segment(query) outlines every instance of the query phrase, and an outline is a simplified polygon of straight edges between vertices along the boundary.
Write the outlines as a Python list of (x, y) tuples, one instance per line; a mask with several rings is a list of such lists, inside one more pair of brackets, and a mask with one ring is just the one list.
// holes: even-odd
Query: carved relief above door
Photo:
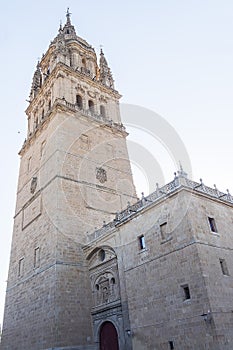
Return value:
[(89, 267), (91, 284), (92, 288), (93, 302), (93, 307), (100, 306), (104, 304), (113, 302), (120, 299), (119, 279), (118, 274), (118, 269), (117, 258), (115, 253), (113, 249), (109, 247), (102, 247), (95, 250), (89, 260)]

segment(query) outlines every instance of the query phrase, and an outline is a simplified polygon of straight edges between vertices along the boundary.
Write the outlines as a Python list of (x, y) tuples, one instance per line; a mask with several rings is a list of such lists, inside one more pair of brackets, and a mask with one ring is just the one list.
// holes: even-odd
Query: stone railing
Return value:
[(109, 127), (121, 132), (126, 132), (126, 130), (123, 124), (119, 124), (114, 122), (99, 114), (94, 113), (90, 110), (86, 110), (82, 108), (79, 108), (77, 104), (73, 104), (65, 100), (65, 98), (56, 98), (53, 105), (45, 114), (39, 121), (34, 130), (29, 133), (23, 144), (22, 149), (24, 148), (28, 140), (32, 139), (36, 133), (41, 127), (48, 118), (52, 111), (53, 106), (60, 105), (64, 106), (73, 111), (74, 112), (78, 112), (82, 114), (84, 116), (88, 118), (91, 118)]
[(175, 176), (175, 179), (169, 183), (159, 188), (158, 184), (156, 184), (157, 187), (155, 191), (147, 196), (148, 197), (144, 197), (144, 194), (142, 194), (142, 198), (139, 201), (132, 205), (128, 204), (128, 207), (124, 210), (119, 213), (116, 214), (116, 221), (118, 222), (122, 222), (134, 213), (150, 205), (155, 202), (159, 199), (168, 195), (173, 192), (179, 187), (180, 187), (179, 178)]
[(226, 202), (233, 203), (233, 197), (229, 192), (229, 190), (226, 190), (227, 193), (222, 192), (217, 189), (216, 185), (214, 185), (214, 188), (209, 187), (203, 184), (202, 179), (200, 179), (200, 183), (195, 182), (186, 178), (186, 186), (198, 192), (200, 192), (208, 195), (217, 199), (219, 199)]
[(228, 203), (233, 204), (233, 198), (227, 189), (227, 193), (224, 193), (218, 190), (214, 184), (214, 188), (209, 187), (203, 184), (202, 180), (200, 180), (200, 184), (189, 179), (181, 173), (181, 175), (175, 176), (174, 180), (167, 184), (161, 187), (157, 183), (157, 187), (155, 191), (146, 197), (145, 198), (142, 192), (142, 197), (139, 201), (132, 205), (128, 204), (127, 208), (122, 211), (117, 213), (115, 219), (111, 222), (107, 224), (104, 223), (103, 227), (97, 230), (88, 237), (90, 239), (95, 239), (110, 231), (122, 223), (126, 221), (136, 213), (145, 208), (150, 206), (154, 203), (163, 198), (171, 194), (181, 187), (190, 189), (194, 191), (199, 192)]
[(65, 98), (62, 99), (58, 98), (57, 98), (55, 102), (59, 103), (65, 106), (71, 110), (75, 112), (78, 112), (82, 114), (83, 116), (94, 119), (95, 120), (102, 123), (103, 124), (122, 132), (125, 132), (125, 127), (121, 124), (116, 123), (111, 120), (108, 119), (100, 114), (97, 114), (93, 112), (90, 110), (86, 110), (82, 108), (80, 108), (77, 104), (73, 104), (65, 100)]
[(98, 238), (100, 236), (104, 233), (110, 232), (112, 229), (113, 228), (114, 228), (116, 224), (115, 220), (113, 221), (112, 221), (106, 224), (104, 223), (103, 227), (99, 229), (94, 231), (94, 233), (92, 233), (89, 237), (91, 236), (92, 239)]

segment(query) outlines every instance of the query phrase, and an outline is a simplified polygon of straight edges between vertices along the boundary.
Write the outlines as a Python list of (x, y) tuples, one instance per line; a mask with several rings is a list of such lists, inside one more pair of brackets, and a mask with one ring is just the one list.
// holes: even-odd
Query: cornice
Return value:
[(83, 119), (84, 120), (88, 120), (89, 124), (91, 122), (99, 126), (107, 129), (111, 132), (121, 135), (123, 137), (127, 137), (128, 135), (123, 124), (114, 123), (113, 121), (103, 117), (100, 115), (93, 114), (86, 110), (82, 110), (78, 108), (75, 104), (70, 103), (64, 99), (57, 98), (54, 103), (51, 109), (45, 115), (44, 119), (40, 122), (35, 130), (25, 141), (19, 153), (21, 157), (27, 150), (35, 141), (51, 120), (56, 114), (60, 111), (72, 114), (74, 117)]

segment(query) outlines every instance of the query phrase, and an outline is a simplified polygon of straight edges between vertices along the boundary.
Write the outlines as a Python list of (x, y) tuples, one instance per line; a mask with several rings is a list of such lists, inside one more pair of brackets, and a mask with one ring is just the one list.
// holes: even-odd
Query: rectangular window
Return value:
[(217, 229), (216, 223), (214, 218), (212, 217), (208, 217), (209, 224), (211, 231), (217, 233), (218, 232)]
[(141, 250), (146, 248), (145, 242), (145, 238), (144, 235), (142, 235), (138, 237), (139, 243), (139, 247)]
[(36, 249), (35, 247), (34, 254), (34, 267), (37, 268), (40, 266), (40, 249), (38, 246)]
[(160, 225), (160, 232), (162, 240), (165, 240), (167, 237), (167, 222), (166, 222)]
[(223, 275), (229, 276), (229, 272), (227, 267), (225, 259), (219, 259), (221, 268)]
[(174, 342), (173, 341), (169, 341), (170, 350), (174, 350)]
[(19, 260), (18, 267), (18, 276), (22, 276), (24, 271), (24, 258), (22, 258)]
[(182, 286), (181, 286), (183, 290), (184, 301), (185, 300), (190, 300), (191, 298), (189, 286), (187, 284)]

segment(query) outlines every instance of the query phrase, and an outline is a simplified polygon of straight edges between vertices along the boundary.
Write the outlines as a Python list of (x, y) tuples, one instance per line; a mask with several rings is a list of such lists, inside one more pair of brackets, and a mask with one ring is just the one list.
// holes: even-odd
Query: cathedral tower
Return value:
[(76, 349), (93, 349), (93, 337), (90, 308), (92, 298), (87, 264), (83, 255), (83, 245), (87, 243), (87, 234), (115, 217), (116, 213), (126, 207), (128, 202), (134, 202), (136, 198), (126, 144), (127, 133), (121, 122), (119, 107), (120, 94), (115, 90), (112, 74), (102, 49), (98, 65), (95, 51), (87, 42), (78, 36), (71, 22), (69, 10), (65, 26), (60, 26), (58, 34), (51, 43), (46, 53), (38, 63), (33, 78), (30, 96), (30, 102), (26, 112), (28, 119), (28, 134), (20, 152), (21, 160), (17, 193), (17, 198), (6, 299), (1, 350)]

